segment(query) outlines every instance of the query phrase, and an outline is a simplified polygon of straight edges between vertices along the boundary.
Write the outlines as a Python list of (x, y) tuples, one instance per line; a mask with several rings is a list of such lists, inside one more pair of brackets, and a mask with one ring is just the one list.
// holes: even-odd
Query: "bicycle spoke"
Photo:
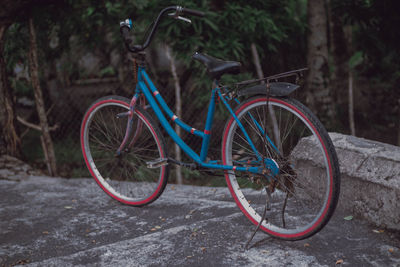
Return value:
[[(237, 116), (250, 137), (254, 145), (262, 157), (274, 160), (279, 171), (277, 175), (269, 178), (238, 172), (232, 172), (227, 177), (230, 181), (233, 194), (236, 194), (237, 203), (246, 214), (258, 222), (262, 213), (262, 209), (265, 205), (263, 195), (263, 187), (272, 189), (271, 210), (267, 212), (268, 222), (260, 226), (263, 230), (267, 229), (290, 237), (292, 233), (305, 232), (310, 227), (314, 227), (315, 218), (322, 215), (321, 209), (326, 205), (327, 193), (329, 189), (329, 171), (310, 180), (307, 176), (303, 177), (302, 170), (297, 168), (302, 166), (292, 161), (297, 158), (292, 155), (295, 148), (303, 137), (315, 136), (315, 127), (312, 127), (298, 115), (297, 110), (293, 111), (289, 105), (283, 104), (285, 100), (279, 100), (279, 103), (274, 100), (270, 101), (268, 105), (264, 98), (254, 98), (260, 101), (244, 102), (247, 108), (243, 108)], [(239, 158), (256, 158), (242, 132), (234, 121), (228, 132), (228, 142), (225, 148), (229, 155), (226, 159), (226, 165)], [(326, 158), (322, 148), (315, 157)], [(322, 166), (327, 168), (330, 166)], [(294, 239), (298, 239), (297, 235)]]
[[(87, 161), (90, 168), (95, 169), (94, 174), (99, 183), (103, 184), (103, 188), (112, 196), (120, 201), (124, 199), (124, 203), (143, 205), (152, 201), (159, 196), (164, 188), (158, 185), (166, 183), (166, 176), (169, 172), (161, 171), (169, 168), (167, 167), (152, 169), (147, 168), (146, 162), (160, 158), (161, 154), (159, 143), (160, 138), (155, 135), (154, 126), (148, 123), (149, 119), (141, 117), (144, 111), (134, 112), (132, 124), (133, 126), (131, 140), (135, 135), (136, 141), (133, 147), (123, 150), (117, 157), (116, 152), (125, 137), (128, 118), (117, 118), (115, 115), (129, 111), (128, 105), (117, 104), (110, 99), (105, 101), (95, 109), (90, 109), (94, 112), (87, 121), (85, 142), (84, 149), (89, 150), (86, 154), (89, 159)], [(141, 123), (140, 131), (137, 130), (139, 119)]]
[(287, 192), (286, 194), (282, 210), (281, 214), (282, 220), (282, 224), (283, 228), (286, 228), (285, 217), (285, 211), (287, 203), (287, 200), (289, 195)]

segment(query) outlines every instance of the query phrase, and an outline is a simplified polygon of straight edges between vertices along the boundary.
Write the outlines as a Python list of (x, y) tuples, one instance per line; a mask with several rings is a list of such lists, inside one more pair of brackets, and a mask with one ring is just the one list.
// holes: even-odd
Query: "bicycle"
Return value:
[[(222, 75), (239, 73), (241, 63), (232, 61), (225, 61), (200, 53), (194, 53), (193, 58), (204, 64), (213, 82), (207, 116), (204, 130), (195, 129), (178, 118), (168, 106), (146, 72), (145, 65), (144, 51), (150, 43), (162, 16), (168, 11), (173, 18), (191, 22), (184, 15), (204, 16), (203, 12), (175, 6), (170, 6), (162, 10), (158, 15), (143, 45), (135, 45), (129, 35), (133, 22), (129, 19), (120, 23), (120, 30), (126, 47), (134, 56), (136, 85), (135, 92), (131, 100), (118, 96), (107, 96), (99, 99), (90, 106), (84, 116), (81, 127), (81, 146), (85, 162), (91, 174), (98, 184), (108, 195), (124, 204), (135, 206), (147, 205), (155, 200), (162, 194), (167, 182), (170, 164), (178, 164), (192, 169), (222, 171), (225, 177), (229, 190), (238, 206), (251, 222), (271, 236), (287, 240), (300, 240), (311, 236), (321, 230), (331, 218), (338, 201), (340, 182), (339, 165), (333, 144), (322, 124), (310, 110), (289, 95), (300, 87), (300, 85), (278, 81), (282, 78), (293, 76), (298, 80), (305, 68), (275, 75), (260, 79), (237, 83), (231, 89), (219, 84), (219, 80)], [(222, 160), (208, 160), (207, 157), (217, 97), (228, 110), (230, 117), (226, 123), (222, 138)], [(152, 109), (165, 131), (194, 162), (188, 163), (178, 161), (168, 156), (164, 138), (157, 124), (147, 111), (148, 107)], [(168, 121), (167, 117), (186, 131), (202, 139), (202, 147), (199, 155), (176, 134)], [(304, 155), (304, 146), (311, 143), (315, 144), (318, 149), (312, 151), (314, 158), (319, 159), (318, 166), (311, 170), (304, 165), (304, 159), (297, 159), (295, 155)], [(229, 106), (232, 102), (238, 104), (234, 110)], [(318, 175), (310, 176), (311, 171), (318, 171)], [(250, 85), (264, 80), (264, 84)], [(239, 101), (243, 97), (247, 98), (243, 101)]]

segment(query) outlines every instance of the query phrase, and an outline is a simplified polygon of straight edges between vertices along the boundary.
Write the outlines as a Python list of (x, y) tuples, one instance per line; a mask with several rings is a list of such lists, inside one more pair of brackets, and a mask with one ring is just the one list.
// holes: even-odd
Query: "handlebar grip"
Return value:
[(135, 53), (135, 52), (139, 52), (143, 50), (144, 49), (142, 45), (133, 45), (133, 41), (131, 37), (129, 36), (130, 28), (127, 26), (121, 26), (120, 30), (123, 37), (124, 42), (128, 50)]
[(189, 15), (192, 15), (200, 17), (204, 17), (205, 15), (205, 13), (201, 11), (185, 8), (183, 8), (182, 11), (182, 13)]
[(129, 36), (130, 28), (126, 26), (122, 26), (120, 29), (122, 36), (126, 45), (128, 45), (132, 43), (132, 39)]

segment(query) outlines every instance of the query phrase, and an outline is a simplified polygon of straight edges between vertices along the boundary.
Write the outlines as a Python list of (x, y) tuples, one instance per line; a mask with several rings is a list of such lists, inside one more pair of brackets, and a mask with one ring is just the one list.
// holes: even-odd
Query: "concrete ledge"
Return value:
[[(341, 176), (341, 190), (338, 208), (346, 210), (349, 214), (361, 217), (378, 226), (393, 229), (400, 230), (400, 147), (346, 135), (335, 133), (329, 133), (334, 144), (339, 159)], [(311, 138), (305, 138), (300, 141), (295, 150), (304, 152), (302, 153), (295, 153), (295, 159), (302, 162), (304, 168), (308, 168), (312, 170), (308, 173), (312, 176), (317, 175), (322, 171), (321, 167), (322, 162), (320, 158), (316, 157), (318, 148)]]

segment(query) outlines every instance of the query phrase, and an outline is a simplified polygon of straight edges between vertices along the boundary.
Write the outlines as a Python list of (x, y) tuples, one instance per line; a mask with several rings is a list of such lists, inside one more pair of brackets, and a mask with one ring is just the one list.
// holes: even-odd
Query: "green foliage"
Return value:
[(399, 25), (400, 21), (398, 14), (399, 6), (398, 1), (390, 0), (336, 0), (332, 2), (335, 13), (341, 14), (341, 18), (345, 24), (353, 25), (354, 31), (354, 42), (355, 50), (363, 54), (365, 61), (361, 72), (369, 76), (373, 73), (375, 77), (379, 77), (382, 81), (389, 81), (394, 84), (398, 82), (398, 76), (393, 75), (393, 70), (400, 70), (400, 52), (398, 48), (400, 45), (400, 32), (394, 29), (395, 25)]
[(43, 150), (41, 146), (41, 143), (37, 141), (40, 140), (40, 133), (37, 131), (32, 130), (28, 132), (28, 134), (22, 139), (22, 143), (23, 151), (22, 149), (23, 157), (27, 159), (28, 159), (29, 162), (38, 162), (43, 160), (44, 159), (44, 155)]
[(108, 66), (100, 70), (99, 75), (100, 77), (113, 76), (117, 73), (116, 72), (115, 70), (112, 66)]
[(8, 71), (11, 72), (16, 64), (20, 63), (25, 61), (27, 57), (27, 51), (26, 47), (29, 39), (26, 24), (24, 25), (20, 23), (15, 23), (10, 26), (7, 32), (5, 38), (6, 42), (4, 50), (4, 56), (6, 60), (7, 68)]
[[(305, 1), (286, 0), (278, 2), (270, 0), (251, 2), (240, 0), (222, 2), (209, 0), (193, 1), (187, 1), (179, 0), (175, 4), (190, 8), (206, 11), (206, 16), (202, 18), (192, 16), (192, 25), (178, 20), (163, 18), (155, 39), (152, 43), (163, 42), (168, 43), (181, 61), (197, 75), (195, 82), (197, 88), (205, 88), (205, 83), (209, 81), (203, 67), (198, 64), (194, 64), (190, 56), (196, 51), (201, 51), (218, 58), (241, 61), (247, 70), (254, 73), (250, 49), (250, 44), (255, 42), (262, 57), (279, 52), (285, 44), (291, 46), (298, 41), (298, 35), (305, 32), (305, 21), (299, 8)], [(34, 19), (37, 30), (39, 46), (46, 53), (41, 53), (45, 62), (58, 58), (64, 53), (71, 50), (71, 36), (75, 37), (78, 44), (88, 50), (100, 50), (104, 54), (109, 54), (115, 48), (124, 51), (119, 31), (119, 21), (128, 17), (133, 18), (134, 28), (132, 33), (136, 38), (136, 43), (141, 43), (151, 23), (155, 18), (159, 11), (167, 5), (164, 1), (122, 0), (124, 1), (65, 0), (33, 10)], [(27, 43), (29, 39), (26, 20), (21, 19), (9, 29), (6, 48), (6, 56), (10, 71), (17, 62), (26, 61)], [(108, 63), (104, 62), (100, 76), (115, 74)], [(64, 68), (70, 76), (76, 70), (76, 66)], [(264, 68), (269, 68), (270, 63), (265, 63)]]
[[(388, 129), (388, 125), (398, 125), (398, 99), (400, 99), (400, 93), (398, 89), (398, 84), (400, 81), (400, 52), (400, 32), (396, 28), (400, 22), (400, 18), (398, 14), (399, 7), (399, 1), (393, 0), (332, 0), (333, 11), (341, 19), (343, 23), (352, 27), (353, 31), (353, 50), (357, 51), (351, 58), (349, 63), (352, 68), (356, 67), (357, 76), (368, 80), (369, 86), (360, 90), (364, 94), (364, 98), (367, 102), (369, 109), (380, 111), (373, 113), (369, 112), (359, 116), (359, 124), (366, 128), (370, 132), (368, 138), (375, 138), (382, 141), (387, 142), (397, 143), (395, 131)], [(365, 88), (371, 88), (370, 92)]]
[(349, 62), (349, 66), (352, 70), (353, 69), (359, 65), (363, 62), (363, 55), (362, 51), (358, 51), (354, 53), (353, 56), (350, 57)]
[(82, 163), (83, 157), (81, 151), (77, 150), (75, 150), (69, 149), (74, 146), (75, 140), (74, 141), (75, 136), (68, 136), (65, 138), (63, 138), (63, 141), (55, 139), (54, 145), (55, 153), (56, 153), (57, 163), (62, 165), (63, 164), (72, 163), (77, 164)]
[[(302, 65), (305, 60), (305, 39), (306, 21), (305, 12), (306, 0), (286, 0), (280, 1), (266, 0), (246, 1), (242, 0), (224, 1), (207, 0), (191, 1), (177, 0), (173, 4), (206, 12), (206, 16), (202, 18), (191, 16), (192, 24), (164, 17), (152, 43), (153, 48), (158, 43), (168, 43), (179, 62), (184, 64), (187, 85), (192, 90), (188, 93), (183, 92), (184, 111), (190, 105), (202, 110), (207, 106), (212, 82), (206, 72), (205, 67), (198, 62), (194, 62), (191, 56), (196, 50), (224, 60), (236, 60), (241, 62), (243, 73), (237, 76), (225, 75), (221, 81), (225, 86), (240, 80), (256, 78), (250, 47), (253, 42), (256, 46), (261, 58), (262, 67), (266, 73), (283, 71), (287, 68)], [(118, 76), (117, 69), (111, 66), (110, 57), (112, 51), (119, 51), (122, 58), (126, 53), (119, 31), (119, 21), (130, 17), (134, 23), (132, 34), (136, 43), (141, 44), (152, 22), (160, 10), (170, 4), (160, 0), (123, 0), (119, 1), (75, 0), (63, 0), (51, 5), (41, 6), (32, 12), (35, 24), (40, 55), (40, 64), (48, 64), (47, 69), (55, 69), (70, 81), (90, 76), (79, 69), (76, 62), (72, 60), (77, 50), (89, 51), (106, 59), (100, 63), (98, 77)], [(26, 18), (20, 18), (7, 32), (6, 59), (10, 73), (17, 62), (27, 62), (27, 54), (29, 47), (29, 36)], [(63, 161), (70, 158), (78, 161), (77, 155), (62, 151), (61, 146), (68, 147), (68, 140), (65, 144), (56, 145), (57, 155)], [(160, 76), (160, 80), (170, 80), (170, 71), (149, 70)], [(222, 121), (227, 114), (222, 105), (218, 105), (217, 121)], [(17, 87), (21, 94), (26, 94), (29, 88), (18, 82)], [(220, 137), (214, 137), (217, 143)]]
[[(202, 52), (221, 59), (241, 61), (243, 65), (244, 74), (240, 76), (223, 77), (222, 84), (231, 84), (240, 80), (254, 78), (255, 71), (250, 49), (250, 44), (255, 43), (261, 56), (264, 70), (268, 71), (270, 69), (277, 72), (276, 64), (270, 60), (264, 60), (267, 58), (284, 62), (284, 65), (293, 65), (289, 62), (292, 58), (296, 61), (295, 65), (302, 65), (305, 60), (304, 55), (298, 53), (298, 46), (305, 47), (305, 40), (304, 36), (305, 28), (305, 1), (288, 0), (279, 2), (269, 0), (265, 1), (245, 1), (241, 0), (221, 2), (204, 0), (200, 1), (178, 1), (176, 4), (206, 12), (206, 16), (202, 18), (190, 17), (192, 24), (166, 18), (162, 20), (157, 32), (155, 42), (167, 42), (173, 49), (177, 58), (184, 62), (186, 67), (192, 69), (195, 95), (191, 95), (192, 98), (196, 97), (196, 107), (203, 107), (208, 101), (208, 93), (211, 81), (207, 75), (204, 67), (198, 62), (194, 62), (190, 57), (196, 51)], [(162, 1), (152, 1), (137, 20), (144, 21), (149, 24), (164, 5)], [(293, 50), (286, 54), (296, 56), (282, 58), (273, 55), (289, 48)], [(139, 31), (135, 30), (135, 34), (144, 34), (144, 27), (140, 27)], [(151, 15), (147, 14), (150, 10)]]
[(17, 96), (33, 96), (33, 90), (31, 84), (30, 85), (27, 81), (23, 80), (12, 79), (15, 92)]

